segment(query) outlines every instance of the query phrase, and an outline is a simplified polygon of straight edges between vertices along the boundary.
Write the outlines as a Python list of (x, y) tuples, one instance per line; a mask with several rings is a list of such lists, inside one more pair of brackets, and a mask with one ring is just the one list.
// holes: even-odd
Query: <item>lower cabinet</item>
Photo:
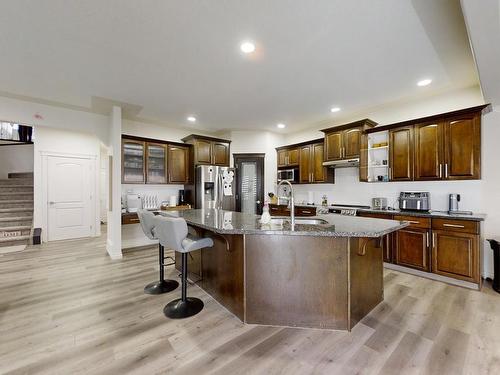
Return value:
[(478, 263), (479, 247), (479, 236), (475, 234), (441, 230), (433, 230), (432, 267), (433, 272), (440, 275), (451, 277), (475, 283), (479, 283), (479, 267)]
[[(271, 216), (290, 216), (290, 209), (285, 205), (269, 204), (269, 211)], [(316, 216), (316, 207), (312, 206), (311, 207), (301, 206), (295, 206), (295, 216), (299, 217), (310, 216)]]
[(395, 236), (395, 250), (394, 263), (403, 266), (405, 266), (428, 272), (432, 269), (430, 267), (429, 244), (429, 233), (428, 229), (414, 228), (409, 229), (405, 228), (398, 231)]

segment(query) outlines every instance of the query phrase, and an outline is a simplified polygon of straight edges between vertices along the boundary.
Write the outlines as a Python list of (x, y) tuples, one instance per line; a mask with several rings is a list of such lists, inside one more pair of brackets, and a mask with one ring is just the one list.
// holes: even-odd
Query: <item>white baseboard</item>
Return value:
[(120, 246), (117, 250), (116, 248), (110, 240), (108, 239), (106, 243), (106, 250), (108, 254), (112, 260), (118, 260), (123, 258), (123, 255)]

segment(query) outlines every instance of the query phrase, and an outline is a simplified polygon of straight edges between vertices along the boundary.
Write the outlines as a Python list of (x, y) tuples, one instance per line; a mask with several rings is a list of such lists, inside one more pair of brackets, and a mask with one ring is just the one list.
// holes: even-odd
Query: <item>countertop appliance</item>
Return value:
[(127, 212), (133, 212), (131, 213), (137, 212), (139, 208), (140, 210), (142, 207), (142, 202), (141, 198), (139, 194), (133, 194), (129, 193), (126, 197), (127, 203)]
[(235, 181), (235, 169), (227, 167), (223, 167), (208, 165), (196, 166), (195, 207), (199, 209), (212, 208), (234, 211), (235, 207), (236, 186)]
[(399, 210), (420, 211), (430, 211), (430, 192), (401, 192), (399, 199)]
[(288, 181), (291, 183), (298, 183), (299, 181), (299, 172), (298, 168), (293, 168), (291, 169), (286, 169), (278, 170), (277, 175), (277, 177), (278, 183), (282, 181)]
[(372, 198), (372, 207), (373, 209), (382, 210), (387, 210), (388, 206), (388, 202), (387, 198), (379, 197), (375, 198)]
[(180, 190), (179, 191), (178, 204), (181, 205), (185, 205), (187, 201), (186, 192), (186, 190), (182, 189)]
[(450, 213), (459, 211), (458, 203), (460, 200), (460, 194), (449, 194), (449, 211)]
[(333, 204), (329, 207), (328, 212), (331, 213), (349, 216), (357, 216), (358, 210), (361, 209), (370, 209), (370, 206), (358, 205), (334, 204)]

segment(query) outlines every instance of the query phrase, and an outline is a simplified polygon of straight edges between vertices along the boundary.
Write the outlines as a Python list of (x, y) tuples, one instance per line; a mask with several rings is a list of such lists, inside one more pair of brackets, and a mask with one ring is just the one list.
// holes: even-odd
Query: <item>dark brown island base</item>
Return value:
[[(260, 224), (259, 216), (215, 209), (160, 212), (164, 215), (183, 217), (198, 236), (210, 236), (214, 242), (214, 247), (203, 249), (191, 255), (188, 267), (190, 278), (243, 322), (252, 324), (349, 330), (383, 300), (383, 256), (381, 248), (381, 238), (387, 234), (405, 227), (409, 224), (399, 221), (332, 215), (323, 215), (306, 218), (297, 218), (293, 229), (288, 219), (273, 218), (273, 223), (266, 225)], [(176, 255), (176, 266), (180, 267), (180, 257)]]

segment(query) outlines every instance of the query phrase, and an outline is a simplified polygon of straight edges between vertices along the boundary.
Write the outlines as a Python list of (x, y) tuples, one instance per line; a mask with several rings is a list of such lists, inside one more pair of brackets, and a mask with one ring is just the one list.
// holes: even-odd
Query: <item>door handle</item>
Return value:
[(258, 200), (257, 199), (256, 204), (261, 204), (261, 202), (262, 201)]
[(426, 246), (428, 249), (429, 245), (429, 233), (427, 230), (426, 235)]
[(442, 165), (440, 162), (439, 167), (439, 178), (442, 178)]
[(50, 204), (48, 205), (53, 205), (57, 202), (51, 201), (47, 202)]
[(448, 163), (445, 163), (445, 178), (448, 178)]

